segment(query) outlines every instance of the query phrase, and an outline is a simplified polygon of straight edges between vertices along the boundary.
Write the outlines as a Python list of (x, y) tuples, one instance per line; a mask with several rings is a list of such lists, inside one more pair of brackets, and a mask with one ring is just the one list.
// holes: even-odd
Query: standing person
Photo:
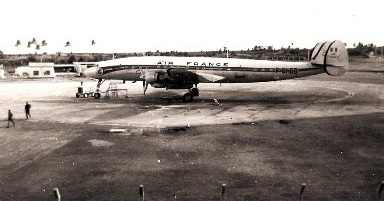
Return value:
[(9, 128), (10, 121), (11, 123), (12, 121), (14, 127), (15, 125), (15, 124), (13, 120), (13, 115), (11, 111), (12, 110), (8, 110), (8, 124), (7, 128)]
[(25, 107), (26, 119), (31, 118), (30, 111), (31, 106), (27, 101)]

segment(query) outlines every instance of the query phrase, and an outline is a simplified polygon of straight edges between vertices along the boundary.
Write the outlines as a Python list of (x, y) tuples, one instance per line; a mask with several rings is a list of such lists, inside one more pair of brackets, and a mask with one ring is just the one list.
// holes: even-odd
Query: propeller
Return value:
[(145, 78), (146, 78), (146, 74), (144, 74), (144, 73), (140, 68), (141, 78), (143, 78), (143, 91), (145, 96), (146, 91), (148, 87), (148, 83)]
[(144, 96), (148, 87), (148, 82), (144, 80), (143, 82), (143, 86)]

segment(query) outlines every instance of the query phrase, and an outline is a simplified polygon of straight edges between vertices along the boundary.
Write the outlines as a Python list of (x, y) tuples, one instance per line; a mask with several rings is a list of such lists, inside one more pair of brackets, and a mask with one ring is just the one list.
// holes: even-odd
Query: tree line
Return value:
[(378, 47), (372, 43), (364, 45), (364, 44), (360, 42), (357, 44), (353, 44), (353, 48), (348, 48), (348, 54), (351, 56), (361, 56), (365, 57), (370, 54), (372, 53), (375, 55), (383, 55), (383, 49), (382, 47)]
[[(65, 54), (58, 52), (55, 54), (49, 54), (44, 53), (40, 54), (34, 54), (6, 55), (0, 49), (0, 63), (4, 64), (4, 66), (17, 66), (28, 65), (29, 62), (50, 62), (58, 64), (71, 64), (74, 62), (96, 62), (104, 60), (108, 60), (113, 58), (120, 58), (132, 56), (172, 56), (195, 57), (226, 57), (227, 55), (232, 58), (264, 59), (279, 58), (289, 58), (287, 59), (293, 58), (297, 60), (301, 60), (304, 58), (308, 58), (309, 49), (293, 48), (289, 46), (286, 48), (282, 47), (279, 49), (274, 49), (273, 46), (260, 46), (256, 45), (251, 49), (236, 51), (229, 51), (226, 47), (213, 51), (187, 52), (170, 51), (162, 52), (158, 50), (154, 52), (148, 51), (143, 54), (141, 53), (117, 53), (113, 54), (99, 53), (84, 54), (78, 53), (69, 53)], [(378, 47), (371, 43), (365, 45), (360, 42), (357, 44), (353, 44), (353, 47), (347, 49), (349, 56), (360, 56), (365, 57), (368, 55), (382, 55), (383, 47)], [(92, 41), (92, 45), (94, 45), (95, 41)], [(46, 45), (45, 40), (42, 44)], [(66, 45), (70, 44), (68, 41)]]

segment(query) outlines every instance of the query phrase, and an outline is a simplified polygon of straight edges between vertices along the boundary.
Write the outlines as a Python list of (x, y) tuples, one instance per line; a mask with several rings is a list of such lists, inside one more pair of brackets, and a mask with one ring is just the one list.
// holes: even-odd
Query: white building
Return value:
[(4, 79), (5, 77), (4, 71), (5, 73), (3, 65), (0, 65), (0, 79)]
[(18, 77), (33, 78), (55, 78), (54, 63), (34, 63), (30, 62), (28, 66), (23, 66), (16, 68), (15, 73)]

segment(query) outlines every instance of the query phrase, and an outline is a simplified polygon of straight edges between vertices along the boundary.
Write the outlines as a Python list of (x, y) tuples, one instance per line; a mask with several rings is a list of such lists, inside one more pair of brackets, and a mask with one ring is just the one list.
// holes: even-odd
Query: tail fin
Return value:
[(345, 44), (338, 40), (331, 42), (328, 41), (323, 43), (317, 43), (313, 50), (311, 54), (311, 58), (310, 62), (315, 65), (323, 65), (325, 69), (326, 73), (332, 76), (340, 76), (344, 74), (348, 69), (349, 68), (348, 55), (347, 51), (345, 47)]

